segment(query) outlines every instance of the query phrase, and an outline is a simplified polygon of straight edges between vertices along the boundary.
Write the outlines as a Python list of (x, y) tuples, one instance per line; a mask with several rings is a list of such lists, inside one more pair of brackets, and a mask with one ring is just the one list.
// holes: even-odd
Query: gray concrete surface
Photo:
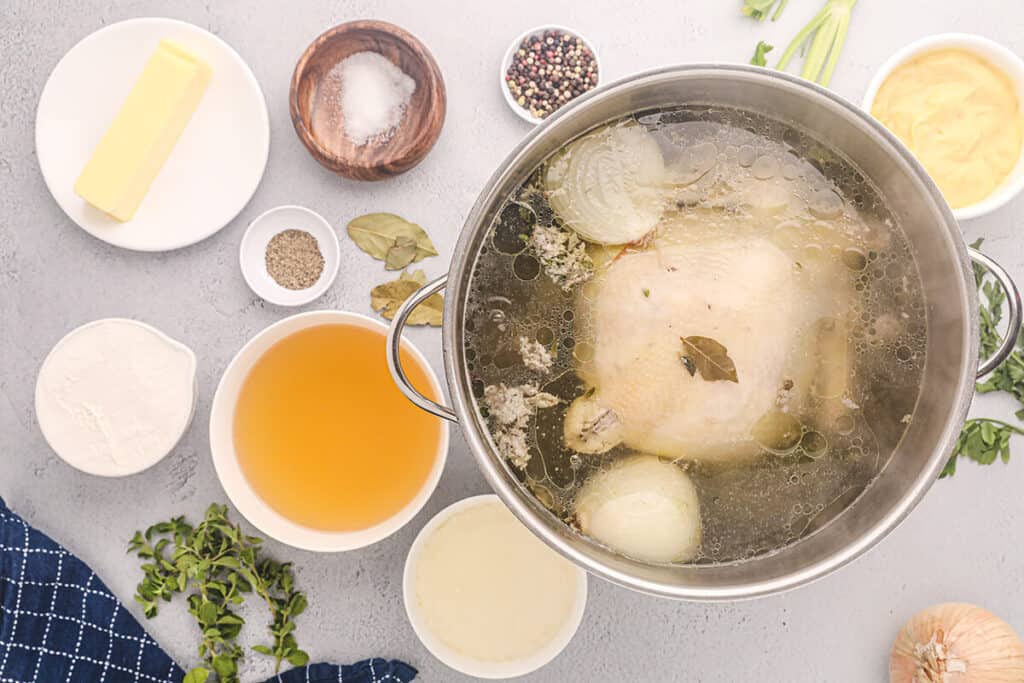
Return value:
[[(747, 60), (759, 38), (782, 46), (821, 5), (820, 0), (792, 0), (781, 21), (759, 25), (740, 17), (738, 0), (680, 0), (648, 2), (518, 0), (506, 3), (427, 2), (183, 0), (4, 0), (0, 10), (0, 491), (12, 507), (90, 563), (129, 606), (138, 572), (123, 546), (135, 529), (178, 512), (199, 515), (209, 502), (225, 500), (208, 455), (208, 413), (217, 378), (235, 351), (255, 332), (288, 313), (254, 299), (237, 269), (237, 246), (247, 221), (270, 206), (294, 202), (317, 209), (338, 226), (367, 211), (397, 211), (427, 227), (443, 256), (422, 263), (429, 276), (441, 274), (476, 192), (528, 127), (507, 109), (496, 83), (499, 58), (514, 35), (536, 24), (555, 22), (577, 27), (598, 46), (607, 75), (613, 78), (671, 62)], [(786, 595), (749, 602), (706, 605), (659, 601), (593, 579), (585, 620), (576, 638), (558, 659), (524, 681), (698, 681), (863, 682), (884, 680), (890, 642), (904, 619), (935, 601), (964, 600), (987, 605), (1024, 632), (1024, 565), (1019, 542), (1024, 503), (1024, 440), (1015, 439), (1016, 461), (986, 469), (965, 464), (954, 480), (940, 481), (908, 521), (865, 558), (818, 583)], [(75, 227), (52, 201), (42, 181), (33, 150), (34, 110), (46, 76), (63, 53), (87, 33), (121, 19), (156, 15), (186, 19), (219, 34), (250, 62), (265, 91), (273, 127), (270, 161), (260, 189), (241, 215), (219, 234), (193, 247), (161, 255), (131, 253), (106, 246)], [(128, 479), (107, 480), (79, 474), (54, 457), (39, 434), (32, 407), (36, 370), (49, 348), (68, 328), (102, 316), (137, 316), (190, 345), (199, 355), (200, 402), (192, 429), (174, 453), (150, 471)], [(446, 77), (450, 111), (440, 142), (421, 166), (396, 180), (372, 185), (342, 181), (317, 166), (298, 142), (288, 118), (287, 89), (294, 62), (310, 40), (333, 23), (367, 16), (396, 21), (420, 37), (433, 51)], [(402, 658), (419, 668), (425, 681), (463, 681), (425, 652), (404, 617), (399, 582), (407, 547), (430, 515), (451, 502), (487, 489), (462, 439), (455, 432), (445, 477), (424, 511), (400, 533), (363, 551), (321, 556), (268, 544), (276, 556), (294, 560), (311, 605), (299, 628), (299, 640), (317, 660), (348, 661), (375, 655)], [(888, 55), (914, 38), (945, 31), (977, 31), (1024, 53), (1024, 4), (1005, 0), (865, 1), (858, 5), (846, 49), (832, 87), (857, 101), (873, 72)], [(981, 235), (1017, 278), (1024, 279), (1023, 199), (963, 227), (970, 240)], [(343, 264), (337, 282), (325, 297), (307, 307), (369, 312), (367, 290), (384, 272), (343, 238)], [(176, 604), (146, 625), (183, 665), (192, 662), (197, 639), (185, 610)], [(412, 337), (440, 370), (440, 342), (437, 330), (415, 330)], [(988, 397), (975, 402), (974, 414), (1010, 416), (1011, 402)], [(267, 670), (251, 658), (244, 680), (254, 680)]]

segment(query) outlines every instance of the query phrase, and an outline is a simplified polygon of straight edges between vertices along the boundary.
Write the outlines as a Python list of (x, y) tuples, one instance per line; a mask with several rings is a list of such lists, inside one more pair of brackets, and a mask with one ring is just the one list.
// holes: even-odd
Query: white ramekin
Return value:
[[(499, 77), (499, 84), (506, 102), (509, 106), (520, 118), (534, 125), (541, 123), (544, 119), (535, 117), (525, 108), (517, 103), (510, 92), (506, 82), (506, 73), (513, 60), (513, 56), (527, 38), (542, 34), (547, 31), (559, 31), (582, 39), (585, 46), (591, 50), (598, 75), (598, 82), (588, 92), (599, 86), (604, 80), (604, 75), (597, 50), (589, 40), (578, 31), (564, 26), (552, 24), (534, 27), (522, 33), (510, 44), (501, 61)], [(570, 99), (563, 107), (573, 103)]]
[[(385, 521), (363, 530), (334, 532), (309, 528), (290, 520), (272, 508), (251, 487), (240, 466), (234, 445), (233, 430), (234, 413), (240, 390), (253, 365), (276, 343), (300, 330), (326, 324), (349, 324), (387, 334), (387, 325), (363, 315), (344, 311), (323, 310), (296, 314), (272, 324), (257, 334), (235, 355), (222, 376), (213, 400), (210, 419), (210, 441), (213, 463), (220, 482), (232, 503), (245, 518), (264, 533), (289, 546), (312, 551), (331, 552), (353, 550), (382, 540), (397, 531), (416, 515), (434, 491), (444, 468), (449, 444), (449, 426), (442, 420), (433, 466), (417, 495), (397, 513)], [(443, 396), (438, 378), (422, 353), (408, 341), (403, 340), (403, 347), (410, 352), (429, 379), (431, 389), (436, 396)], [(381, 355), (385, 353), (382, 335)], [(380, 381), (391, 381), (386, 376)]]
[[(958, 33), (945, 33), (920, 39), (904, 47), (885, 61), (869, 84), (863, 99), (862, 107), (869, 114), (880, 87), (896, 68), (922, 54), (942, 49), (960, 49), (975, 53), (1003, 71), (1015, 84), (1019, 101), (1024, 107), (1024, 61), (1012, 51), (1000, 44), (978, 35)], [(990, 213), (1010, 201), (1024, 189), (1024, 152), (1015, 167), (999, 187), (982, 201), (964, 207), (951, 209), (957, 221), (967, 220)]]
[[(266, 211), (254, 219), (247, 228), (240, 243), (239, 254), (240, 267), (245, 280), (254, 293), (270, 303), (282, 306), (299, 306), (310, 302), (323, 295), (335, 280), (340, 265), (340, 249), (336, 233), (328, 221), (317, 213), (305, 207), (294, 205), (282, 205)], [(288, 229), (298, 229), (309, 233), (315, 238), (324, 261), (323, 269), (317, 281), (308, 288), (300, 290), (290, 290), (278, 284), (269, 274), (266, 264), (266, 250), (271, 238)]]
[(467, 675), (485, 679), (507, 679), (524, 675), (536, 670), (548, 663), (561, 653), (572, 639), (582, 621), (587, 599), (587, 573), (577, 566), (573, 567), (576, 584), (576, 599), (572, 612), (557, 636), (542, 649), (523, 659), (492, 662), (472, 658), (455, 651), (446, 645), (429, 630), (415, 598), (414, 577), (418, 559), (425, 543), (436, 529), (455, 514), (475, 506), (492, 503), (504, 504), (496, 494), (485, 494), (462, 499), (441, 510), (423, 527), (412, 544), (408, 553), (403, 575), (403, 600), (408, 618), (417, 636), (430, 653), (447, 666)]

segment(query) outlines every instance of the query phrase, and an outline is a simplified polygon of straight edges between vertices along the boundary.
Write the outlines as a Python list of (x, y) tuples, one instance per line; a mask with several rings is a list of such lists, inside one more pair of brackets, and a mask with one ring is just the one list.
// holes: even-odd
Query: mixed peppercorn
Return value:
[(598, 83), (598, 68), (593, 52), (580, 37), (556, 30), (551, 30), (526, 38), (514, 54), (505, 76), (506, 84), (514, 100), (535, 118), (543, 119), (574, 98), (595, 87)]

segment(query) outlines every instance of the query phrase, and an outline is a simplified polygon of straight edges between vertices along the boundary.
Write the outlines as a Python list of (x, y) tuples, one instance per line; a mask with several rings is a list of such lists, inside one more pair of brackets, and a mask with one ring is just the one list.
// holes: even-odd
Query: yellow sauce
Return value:
[(1014, 84), (1004, 72), (975, 54), (961, 49), (944, 49), (924, 54), (896, 68), (883, 83), (873, 102), (871, 113), (902, 140), (927, 170), (953, 208), (965, 207), (983, 200), (995, 191), (1015, 167), (1021, 152), (1024, 129), (1019, 101)]

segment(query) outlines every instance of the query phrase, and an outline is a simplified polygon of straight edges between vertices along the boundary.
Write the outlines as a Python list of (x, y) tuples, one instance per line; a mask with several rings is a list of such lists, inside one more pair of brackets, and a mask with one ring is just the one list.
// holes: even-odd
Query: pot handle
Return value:
[(431, 296), (446, 287), (447, 274), (425, 285), (415, 292), (404, 302), (395, 315), (387, 334), (386, 350), (388, 366), (393, 379), (403, 394), (413, 403), (424, 411), (451, 422), (457, 422), (457, 416), (453, 410), (426, 397), (413, 387), (401, 364), (400, 349), (403, 330), (410, 315), (417, 306)]
[(1014, 348), (1021, 330), (1022, 318), (1022, 305), (1020, 292), (1011, 277), (1006, 270), (991, 258), (970, 246), (968, 250), (970, 258), (977, 264), (982, 266), (995, 278), (1006, 293), (1006, 300), (1009, 312), (1008, 319), (1008, 331), (997, 350), (987, 359), (982, 362), (977, 371), (977, 377), (980, 378), (996, 369), (1010, 354)]

